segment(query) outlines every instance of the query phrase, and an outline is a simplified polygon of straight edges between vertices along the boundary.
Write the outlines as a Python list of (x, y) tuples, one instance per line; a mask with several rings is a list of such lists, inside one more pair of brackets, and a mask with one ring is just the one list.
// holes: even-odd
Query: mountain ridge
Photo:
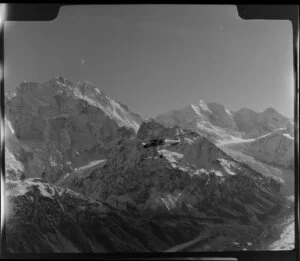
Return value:
[[(263, 174), (225, 152), (213, 141), (222, 135), (227, 142), (234, 137), (236, 141), (242, 140), (232, 112), (222, 105), (200, 101), (198, 106), (187, 106), (183, 112), (175, 113), (175, 126), (168, 126), (154, 119), (146, 119), (130, 111), (128, 107), (111, 98), (90, 83), (75, 83), (59, 76), (43, 83), (23, 83), (14, 93), (10, 92), (6, 98), (6, 142), (7, 192), (9, 205), (8, 218), (8, 244), (10, 252), (133, 252), (163, 251), (201, 235), (213, 242), (222, 242), (210, 250), (241, 250), (256, 239), (264, 223), (283, 208), (285, 200), (280, 192), (282, 181)], [(282, 129), (273, 130), (275, 138), (283, 136), (288, 148), (293, 137)], [(146, 147), (154, 140), (175, 140), (172, 145)], [(277, 124), (266, 116), (266, 124)], [(258, 138), (249, 138), (247, 143), (252, 144)], [(261, 134), (261, 140), (270, 138)], [(191, 131), (191, 126), (199, 131)]]
[(22, 141), (23, 148), (27, 151), (29, 156), (26, 160), (27, 169), (26, 173), (28, 177), (37, 177), (43, 174), (47, 179), (56, 180), (64, 172), (68, 172), (70, 168), (86, 164), (91, 160), (97, 160), (105, 157), (117, 142), (121, 139), (135, 135), (139, 126), (144, 119), (137, 114), (127, 110), (128, 107), (120, 104), (107, 96), (95, 86), (85, 83), (75, 83), (60, 77), (58, 77), (42, 83), (30, 83), (26, 82), (19, 85), (14, 92), (10, 92), (5, 96), (6, 117), (13, 129), (14, 135), (16, 139)]
[(233, 137), (243, 137), (247, 138), (252, 137), (258, 137), (261, 133), (265, 134), (278, 128), (292, 124), (292, 121), (278, 112), (273, 108), (267, 108), (261, 112), (256, 112), (245, 107), (235, 112), (227, 109), (226, 106), (215, 103), (206, 103), (200, 99), (198, 105), (191, 104), (180, 109), (176, 109), (165, 112), (158, 115), (154, 118), (159, 122), (164, 124), (167, 126), (173, 126), (177, 125), (184, 128), (189, 128), (195, 130), (214, 133), (216, 140), (221, 139), (224, 132)]

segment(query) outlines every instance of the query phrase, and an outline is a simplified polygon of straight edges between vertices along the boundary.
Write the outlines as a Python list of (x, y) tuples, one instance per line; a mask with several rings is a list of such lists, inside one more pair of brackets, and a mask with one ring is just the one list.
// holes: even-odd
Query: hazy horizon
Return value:
[(270, 21), (254, 20), (248, 21), (238, 18), (236, 6), (166, 5), (134, 5), (130, 6), (115, 5), (85, 6), (62, 7), (56, 20), (48, 22), (6, 22), (4, 43), (5, 57), (5, 89), (13, 89), (23, 81), (44, 82), (57, 76), (61, 76), (72, 81), (88, 81), (113, 98), (128, 106), (131, 110), (145, 117), (154, 117), (159, 114), (175, 109), (179, 109), (202, 100), (208, 103), (220, 103), (233, 112), (245, 107), (260, 113), (270, 106), (288, 118), (293, 118), (293, 100), (292, 27), (290, 21)]

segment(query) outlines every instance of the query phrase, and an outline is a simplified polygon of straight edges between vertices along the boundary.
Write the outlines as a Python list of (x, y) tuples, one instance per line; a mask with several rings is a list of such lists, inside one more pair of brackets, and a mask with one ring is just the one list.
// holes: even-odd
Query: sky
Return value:
[(225, 105), (229, 109), (235, 111), (245, 107), (259, 112), (271, 106), (290, 119), (293, 115), (293, 101), (292, 26), (291, 21), (259, 20), (244, 20), (239, 17), (235, 6), (207, 5), (107, 5), (88, 6), (62, 7), (57, 18), (53, 21), (33, 22), (5, 22), (4, 32), (5, 78), (5, 89), (12, 89), (24, 81), (34, 81), (43, 82), (59, 76), (75, 81), (89, 81), (110, 96), (125, 104), (133, 111), (145, 117), (152, 117), (170, 110), (182, 108), (190, 104), (197, 104), (200, 99), (206, 102), (214, 102)]

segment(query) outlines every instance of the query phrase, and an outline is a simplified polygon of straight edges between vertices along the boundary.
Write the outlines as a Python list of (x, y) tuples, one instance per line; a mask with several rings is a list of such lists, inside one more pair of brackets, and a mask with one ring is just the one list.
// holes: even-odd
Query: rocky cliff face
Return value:
[[(260, 224), (266, 214), (281, 202), (280, 196), (276, 195), (281, 185), (274, 180), (266, 178), (245, 165), (234, 160), (219, 149), (211, 142), (199, 135), (193, 135), (193, 137), (182, 136), (182, 140), (179, 145), (159, 150), (155, 149), (148, 150), (143, 147), (141, 141), (134, 138), (115, 147), (109, 156), (107, 162), (86, 175), (76, 178), (66, 179), (59, 185), (67, 187), (81, 193), (106, 202), (120, 209), (126, 209), (130, 206), (143, 213), (154, 215), (158, 213), (187, 215), (196, 217), (205, 215), (209, 209), (215, 219), (225, 220), (239, 220), (240, 224), (247, 223)], [(183, 132), (177, 128), (165, 128), (154, 121), (142, 124), (137, 136), (145, 138), (152, 136), (150, 130), (161, 137)], [(237, 215), (229, 215), (231, 211)], [(256, 196), (252, 195), (254, 190)]]
[[(171, 224), (164, 223), (159, 220), (151, 220), (141, 217), (137, 217), (135, 213), (127, 212), (121, 212), (105, 204), (86, 197), (67, 189), (63, 189), (47, 183), (39, 179), (27, 179), (24, 181), (7, 181), (7, 198), (8, 202), (7, 209), (7, 244), (9, 253), (58, 253), (63, 252), (67, 253), (118, 252), (139, 252), (162, 251), (176, 244), (181, 243), (193, 236), (192, 227), (196, 226), (189, 220), (182, 220), (181, 223), (170, 220)], [(177, 237), (173, 239), (169, 238), (172, 225), (178, 225), (177, 230)]]
[[(223, 106), (213, 103), (205, 103), (201, 100), (198, 105), (191, 105), (182, 109), (172, 111), (157, 116), (156, 120), (167, 127), (178, 126), (182, 128), (192, 130), (200, 134), (217, 145), (217, 146), (237, 160), (246, 164), (265, 176), (275, 176), (285, 182), (284, 191), (289, 195), (294, 192), (293, 185), (294, 178), (292, 173), (294, 161), (294, 125), (293, 121), (285, 117), (272, 108), (268, 108), (262, 112), (259, 113), (247, 108), (243, 108), (235, 112), (231, 112)], [(187, 148), (190, 150), (193, 146)]]
[(25, 176), (25, 170), (24, 166), (22, 162), (25, 160), (26, 154), (25, 150), (22, 147), (22, 146), (16, 137), (15, 137), (13, 128), (12, 127), (10, 122), (6, 119), (4, 120), (5, 144), (5, 169), (6, 177), (11, 180), (18, 180), (22, 177)]
[(8, 253), (35, 253), (77, 253), (138, 252), (153, 252), (166, 251), (175, 246), (200, 236), (202, 240), (198, 240), (199, 246), (207, 246), (207, 241), (221, 241), (211, 249), (204, 249), (217, 251), (226, 250), (237, 250), (246, 249), (250, 241), (254, 241), (259, 229), (249, 225), (239, 225), (239, 220), (234, 223), (221, 221), (216, 218), (203, 214), (196, 218), (185, 215), (172, 214), (142, 215), (132, 209), (120, 210), (98, 201), (83, 196), (70, 190), (57, 187), (36, 178), (19, 181), (7, 181), (7, 207), (6, 240)]
[(140, 116), (132, 112), (125, 106), (112, 99), (90, 84), (86, 83), (74, 83), (61, 78), (56, 78), (44, 83), (24, 83), (6, 97), (6, 115), (12, 126), (16, 139), (20, 141), (27, 154), (24, 164), (26, 171), (26, 177), (42, 177), (52, 182), (56, 181), (61, 175), (92, 160), (98, 160), (104, 158), (118, 141), (134, 136), (142, 120)]

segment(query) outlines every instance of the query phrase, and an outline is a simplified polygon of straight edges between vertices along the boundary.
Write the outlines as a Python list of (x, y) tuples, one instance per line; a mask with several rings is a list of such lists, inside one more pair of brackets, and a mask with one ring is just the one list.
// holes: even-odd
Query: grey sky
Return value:
[(59, 75), (75, 81), (86, 80), (94, 84), (111, 96), (125, 104), (134, 111), (146, 117), (152, 117), (169, 110), (181, 108), (192, 103), (196, 104), (200, 98), (207, 102), (215, 102), (225, 105), (232, 110), (237, 110), (243, 107), (247, 107), (256, 111), (261, 111), (268, 107), (273, 107), (287, 117), (293, 117), (292, 44), (292, 24), (288, 21), (241, 20), (238, 16), (236, 6), (166, 5), (133, 5), (127, 6), (113, 5), (111, 6), (83, 6), (62, 8), (57, 19), (50, 22), (10, 22), (5, 24), (5, 88), (15, 88), (21, 81), (45, 81)]

